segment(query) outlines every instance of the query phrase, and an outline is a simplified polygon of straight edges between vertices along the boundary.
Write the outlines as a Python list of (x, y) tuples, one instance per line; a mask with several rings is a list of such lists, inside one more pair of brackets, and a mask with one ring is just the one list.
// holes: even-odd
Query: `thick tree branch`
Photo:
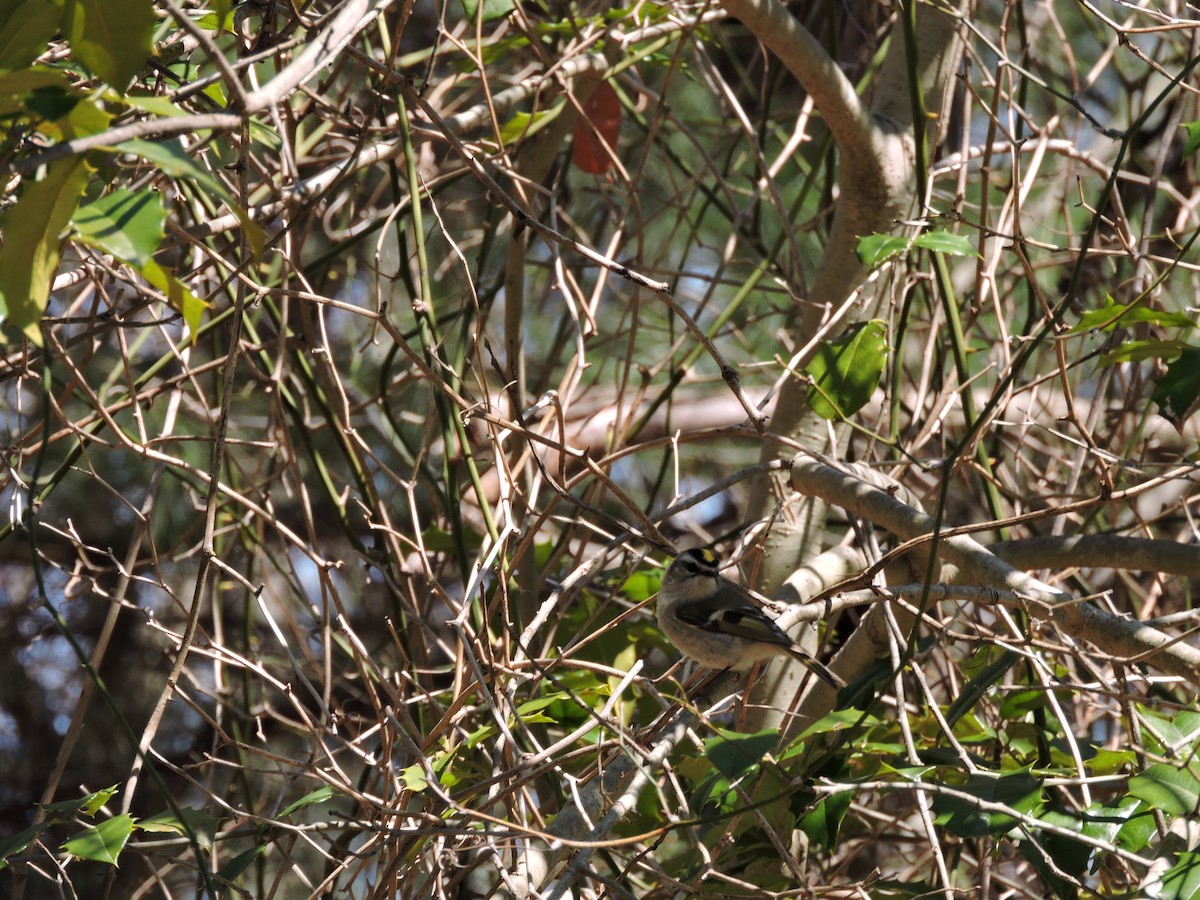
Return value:
[[(1165, 671), (1200, 684), (1200, 651), (1176, 637), (1129, 619), (1104, 612), (1017, 569), (966, 534), (943, 537), (935, 542), (936, 554), (956, 568), (944, 581), (999, 587), (1019, 593), (1044, 608), (1064, 633), (1072, 639), (1085, 640), (1117, 658), (1145, 660)], [(857, 470), (845, 464), (829, 465), (801, 455), (792, 463), (791, 486), (803, 494), (812, 494), (883, 526), (903, 539), (909, 540), (934, 533), (934, 518), (897, 500), (893, 494), (865, 480)]]

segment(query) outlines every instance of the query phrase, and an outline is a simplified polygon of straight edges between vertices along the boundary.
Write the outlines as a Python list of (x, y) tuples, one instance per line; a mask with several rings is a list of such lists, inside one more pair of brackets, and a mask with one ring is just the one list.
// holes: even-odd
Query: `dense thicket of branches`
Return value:
[[(1200, 22), (1185, 4), (997, 3), (944, 5), (738, 0), (708, 4), (293, 2), (28, 0), (0, 11), (2, 433), (0, 583), (0, 877), (11, 896), (431, 896), (1014, 896), (1195, 895), (1199, 673), (1192, 595), (1200, 575), (1195, 458), (1200, 354), (1196, 339)], [(803, 635), (851, 684), (836, 696), (791, 667), (690, 687), (646, 609), (670, 550), (699, 543), (739, 560), (741, 576), (791, 604), (774, 609)]]

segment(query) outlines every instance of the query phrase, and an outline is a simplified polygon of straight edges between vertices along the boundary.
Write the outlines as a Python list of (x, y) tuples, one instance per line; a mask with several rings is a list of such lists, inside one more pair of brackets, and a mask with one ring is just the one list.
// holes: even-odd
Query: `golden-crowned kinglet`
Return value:
[(720, 574), (718, 559), (710, 550), (691, 549), (679, 554), (664, 573), (657, 602), (657, 619), (662, 632), (683, 653), (708, 667), (744, 670), (761, 660), (778, 655), (790, 655), (806, 665), (821, 678), (835, 687), (845, 687), (845, 681), (815, 659), (794, 641), (768, 616), (751, 602), (740, 587)]

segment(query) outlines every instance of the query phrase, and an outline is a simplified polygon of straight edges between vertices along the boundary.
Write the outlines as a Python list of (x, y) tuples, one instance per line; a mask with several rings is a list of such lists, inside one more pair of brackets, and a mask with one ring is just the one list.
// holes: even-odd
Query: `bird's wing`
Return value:
[(687, 624), (709, 631), (721, 631), (719, 613), (713, 607), (710, 601), (705, 599), (698, 599), (680, 603), (674, 610), (674, 615), (680, 620)]
[(748, 603), (731, 608), (715, 609), (709, 600), (695, 600), (678, 605), (675, 613), (678, 618), (686, 623), (711, 632), (728, 634), (749, 640), (786, 647), (793, 645), (792, 640), (767, 617), (760, 611)]
[(802, 648), (760, 610), (748, 603), (733, 608), (715, 609), (709, 600), (695, 600), (678, 605), (674, 614), (683, 622), (710, 632), (726, 634), (763, 644), (767, 644), (779, 647), (808, 666), (821, 678), (836, 688), (845, 687), (846, 682)]
[(720, 613), (718, 630), (750, 640), (790, 648), (795, 642), (762, 612), (748, 605), (744, 608), (726, 609)]

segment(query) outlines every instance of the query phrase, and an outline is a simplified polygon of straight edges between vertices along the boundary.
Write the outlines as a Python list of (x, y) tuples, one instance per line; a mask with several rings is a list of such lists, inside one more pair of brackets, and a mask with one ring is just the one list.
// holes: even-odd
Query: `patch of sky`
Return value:
[[(730, 501), (724, 494), (718, 493), (678, 513), (661, 524), (670, 526), (683, 532), (706, 530), (714, 523), (719, 521), (727, 515)], [(699, 493), (711, 486), (708, 482), (696, 478), (684, 477), (679, 485), (680, 497), (687, 498)]]

